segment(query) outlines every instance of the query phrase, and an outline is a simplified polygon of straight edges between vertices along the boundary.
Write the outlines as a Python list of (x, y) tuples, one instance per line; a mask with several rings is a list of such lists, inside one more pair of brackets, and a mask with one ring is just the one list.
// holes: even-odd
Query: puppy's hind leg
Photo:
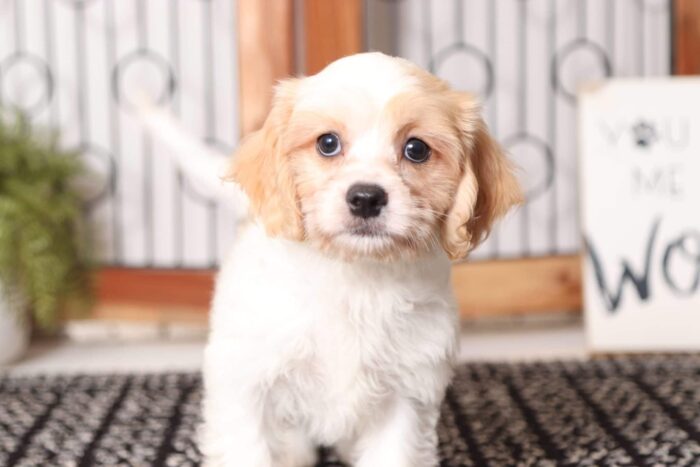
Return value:
[(356, 443), (354, 449), (355, 467), (433, 467), (438, 465), (436, 425), (438, 417), (438, 408), (424, 406), (397, 396), (389, 405), (386, 411), (378, 416), (373, 425)]
[(273, 437), (271, 444), (271, 448), (273, 463), (274, 467), (314, 467), (318, 461), (316, 447), (306, 435), (299, 429), (290, 428), (284, 430)]

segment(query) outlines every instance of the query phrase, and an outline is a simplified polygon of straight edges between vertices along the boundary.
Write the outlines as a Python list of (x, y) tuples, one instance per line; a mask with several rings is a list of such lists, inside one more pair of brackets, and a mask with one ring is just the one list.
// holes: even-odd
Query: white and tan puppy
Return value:
[(487, 234), (493, 221), (521, 199), (510, 163), (488, 133), (473, 96), (450, 89), (447, 84), (405, 60), (369, 52), (337, 60), (315, 76), (281, 82), (277, 89), (273, 107), (262, 129), (247, 138), (235, 158), (231, 176), (250, 198), (251, 219), (242, 227), (234, 247), (219, 276), (213, 305), (210, 340), (205, 353), (205, 391), (202, 447), (208, 466), (247, 467), (303, 467), (315, 463), (315, 445), (334, 446), (345, 461), (356, 467), (422, 467), (438, 465), (436, 423), (457, 348), (458, 321), (450, 283), (450, 259), (462, 258)]

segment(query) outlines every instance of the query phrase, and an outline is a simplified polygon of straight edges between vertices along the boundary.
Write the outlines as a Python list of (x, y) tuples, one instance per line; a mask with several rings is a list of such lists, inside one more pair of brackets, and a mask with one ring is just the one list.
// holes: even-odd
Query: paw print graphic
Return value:
[(656, 128), (652, 123), (648, 122), (642, 120), (632, 127), (634, 140), (636, 145), (641, 148), (649, 148), (652, 144), (658, 140), (658, 136)]

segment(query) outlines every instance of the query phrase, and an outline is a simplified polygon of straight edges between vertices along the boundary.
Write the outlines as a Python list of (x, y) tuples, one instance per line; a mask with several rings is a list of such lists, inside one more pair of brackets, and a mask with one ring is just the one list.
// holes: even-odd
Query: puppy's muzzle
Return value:
[(353, 216), (359, 217), (366, 219), (379, 216), (383, 207), (388, 204), (388, 196), (386, 192), (381, 186), (374, 184), (369, 184), (359, 183), (351, 186), (348, 190), (346, 196), (346, 201)]

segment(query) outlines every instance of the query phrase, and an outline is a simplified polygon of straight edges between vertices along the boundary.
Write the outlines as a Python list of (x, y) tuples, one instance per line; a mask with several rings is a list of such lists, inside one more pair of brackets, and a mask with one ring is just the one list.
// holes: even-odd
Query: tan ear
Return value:
[(472, 97), (463, 97), (464, 101), (461, 111), (467, 113), (460, 119), (463, 133), (464, 161), (462, 168), (462, 176), (451, 208), (448, 212), (443, 234), (443, 247), (452, 260), (462, 258), (487, 237), (494, 222), (512, 207), (523, 201), (523, 195), (514, 173), (514, 167), (496, 141), (490, 136), (486, 124), (478, 115), (478, 107)]
[(297, 80), (288, 80), (279, 84), (276, 89), (272, 108), (262, 128), (246, 138), (234, 158), (229, 178), (237, 182), (250, 199), (251, 210), (254, 216), (262, 222), (268, 234), (272, 236), (281, 236), (296, 240), (302, 240), (304, 236), (302, 218), (299, 206), (294, 173), (289, 157), (280, 141), (292, 111), (297, 84)]

